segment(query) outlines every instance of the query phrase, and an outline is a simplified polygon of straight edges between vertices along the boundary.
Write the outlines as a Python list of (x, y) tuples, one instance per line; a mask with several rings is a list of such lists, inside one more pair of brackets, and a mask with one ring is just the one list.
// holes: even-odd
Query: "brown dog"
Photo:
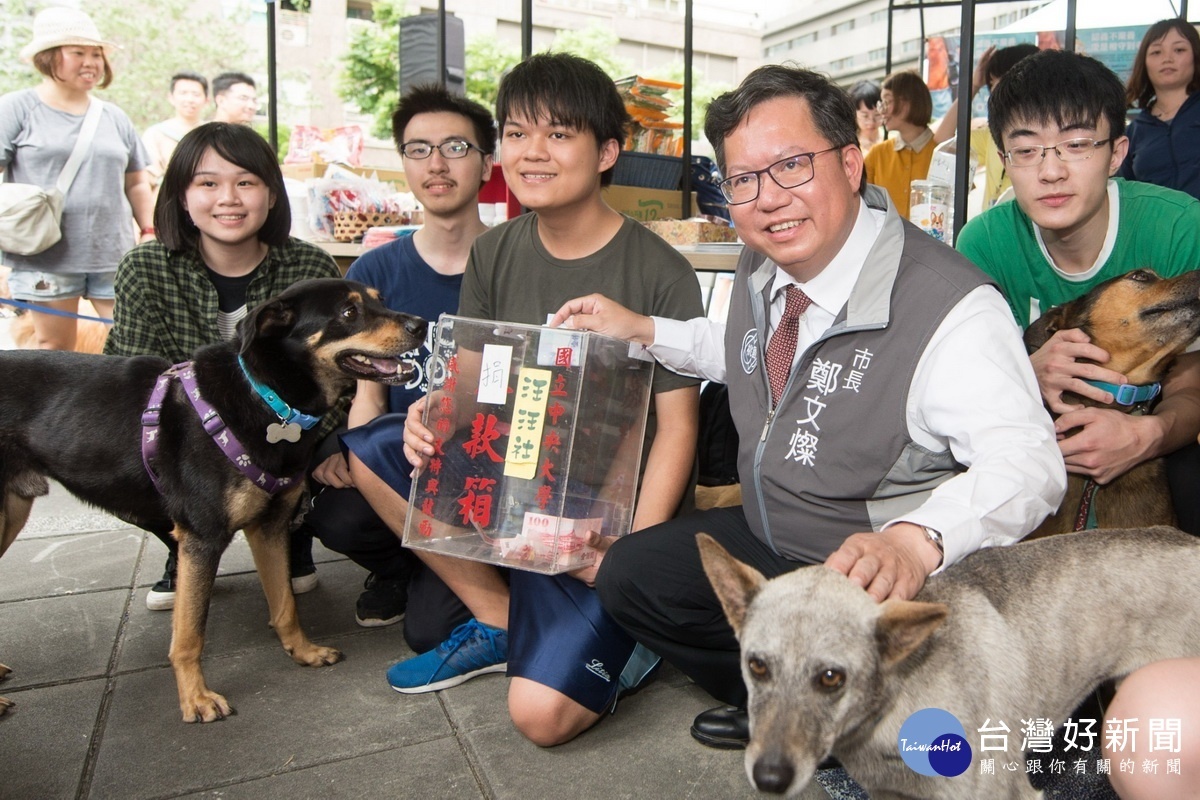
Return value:
[[(1163, 279), (1150, 270), (1139, 269), (1105, 282), (1075, 300), (1049, 310), (1025, 331), (1024, 341), (1031, 352), (1045, 344), (1057, 331), (1075, 328), (1083, 330), (1097, 346), (1109, 353), (1111, 359), (1102, 366), (1125, 375), (1132, 387), (1162, 382), (1175, 358), (1200, 334), (1200, 269), (1172, 279)], [(1095, 484), (1082, 476), (1070, 474), (1066, 495), (1057, 513), (1043, 522), (1029, 538), (1079, 530), (1085, 527), (1089, 503), (1098, 528), (1121, 528), (1176, 524), (1167, 485), (1163, 459), (1154, 459), (1138, 465), (1097, 490)], [(1146, 413), (1145, 403), (1114, 403), (1105, 407), (1128, 413)], [(1093, 406), (1102, 405), (1072, 393), (1064, 393), (1064, 402)]]
[[(289, 579), (287, 550), (288, 530), (304, 491), (304, 476), (320, 433), (316, 421), (361, 379), (392, 385), (409, 382), (415, 368), (405, 357), (425, 340), (426, 321), (386, 309), (375, 290), (347, 280), (302, 280), (249, 312), (234, 340), (199, 348), (189, 366), (168, 372), (169, 362), (151, 355), (123, 358), (48, 351), (0, 351), (0, 556), (27, 521), (34, 498), (47, 492), (51, 477), (79, 498), (145, 530), (171, 532), (179, 543), (178, 577), (170, 653), (184, 721), (215, 721), (233, 712), (225, 698), (207, 687), (200, 666), (210, 596), (221, 555), (239, 528), (245, 532), (269, 606), (270, 621), (287, 653), (300, 665), (331, 665), (343, 657), (337, 649), (312, 643), (300, 628)], [(265, 393), (285, 404), (282, 412), (261, 396)]]

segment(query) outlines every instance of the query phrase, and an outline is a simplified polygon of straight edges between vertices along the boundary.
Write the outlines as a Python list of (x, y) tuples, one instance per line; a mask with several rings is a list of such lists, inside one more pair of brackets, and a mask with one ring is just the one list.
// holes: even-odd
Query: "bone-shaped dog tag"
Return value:
[(276, 443), (282, 440), (293, 442), (299, 441), (302, 429), (298, 424), (294, 423), (281, 424), (277, 423), (272, 423), (267, 427), (266, 439), (268, 443)]

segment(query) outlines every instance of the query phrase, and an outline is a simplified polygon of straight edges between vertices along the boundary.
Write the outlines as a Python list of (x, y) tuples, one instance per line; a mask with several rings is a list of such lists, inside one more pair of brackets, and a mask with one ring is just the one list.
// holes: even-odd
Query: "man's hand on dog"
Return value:
[(914, 524), (902, 522), (890, 526), (882, 532), (853, 533), (825, 562), (825, 566), (849, 577), (851, 581), (863, 587), (878, 603), (888, 599), (910, 600), (922, 588), (927, 577), (940, 565), (942, 556), (935, 545), (929, 541), (922, 529)]
[(1103, 349), (1092, 344), (1089, 336), (1080, 329), (1066, 329), (1057, 332), (1030, 357), (1043, 398), (1048, 408), (1054, 413), (1061, 414), (1083, 408), (1083, 406), (1066, 403), (1062, 396), (1064, 392), (1071, 392), (1104, 404), (1113, 403), (1112, 393), (1083, 382), (1088, 379), (1121, 385), (1128, 382), (1126, 376), (1098, 365), (1109, 361), (1109, 354)]
[(1103, 486), (1159, 452), (1165, 433), (1163, 420), (1155, 415), (1131, 415), (1109, 409), (1093, 408), (1083, 408), (1060, 415), (1054, 422), (1060, 446), (1068, 472), (1085, 475)]

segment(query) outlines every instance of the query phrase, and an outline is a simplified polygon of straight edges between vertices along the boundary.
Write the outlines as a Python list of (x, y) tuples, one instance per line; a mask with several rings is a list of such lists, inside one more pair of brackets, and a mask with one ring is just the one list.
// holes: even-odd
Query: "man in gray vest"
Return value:
[(726, 325), (699, 319), (684, 323), (636, 315), (598, 294), (568, 302), (550, 323), (602, 332), (645, 345), (664, 366), (727, 385), (740, 442), (739, 465), (744, 505), (683, 517), (617, 540), (604, 556), (596, 581), (604, 608), (633, 635), (727, 705), (699, 714), (692, 726), (693, 737), (713, 747), (743, 747), (749, 737), (738, 645), (701, 567), (694, 535), (706, 531), (738, 558), (771, 577), (805, 565), (822, 563), (850, 577), (878, 600), (914, 597), (929, 574), (982, 547), (1013, 543), (1033, 529), (1062, 500), (1065, 468), (1024, 347), (1002, 296), (982, 273), (959, 255), (899, 217), (884, 191), (862, 183), (863, 157), (857, 143), (854, 109), (845, 93), (820, 74), (773, 64), (759, 69), (709, 107), (705, 131), (726, 177), (721, 186), (745, 248), (739, 261)]

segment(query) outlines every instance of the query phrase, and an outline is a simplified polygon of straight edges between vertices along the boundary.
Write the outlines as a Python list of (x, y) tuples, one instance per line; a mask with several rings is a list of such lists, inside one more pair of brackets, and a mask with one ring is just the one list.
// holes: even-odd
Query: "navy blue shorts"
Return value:
[(408, 462), (403, 453), (404, 414), (389, 413), (378, 416), (366, 424), (343, 432), (340, 437), (341, 444), (352, 453), (377, 476), (407, 501), (410, 495), (412, 465)]
[(547, 575), (512, 569), (510, 576), (509, 644), (507, 673), (509, 677), (522, 677), (556, 690), (596, 713), (603, 713), (614, 706), (620, 688), (637, 685), (658, 662), (658, 658), (637, 644), (602, 608), (597, 593), (582, 582), (568, 575)]

